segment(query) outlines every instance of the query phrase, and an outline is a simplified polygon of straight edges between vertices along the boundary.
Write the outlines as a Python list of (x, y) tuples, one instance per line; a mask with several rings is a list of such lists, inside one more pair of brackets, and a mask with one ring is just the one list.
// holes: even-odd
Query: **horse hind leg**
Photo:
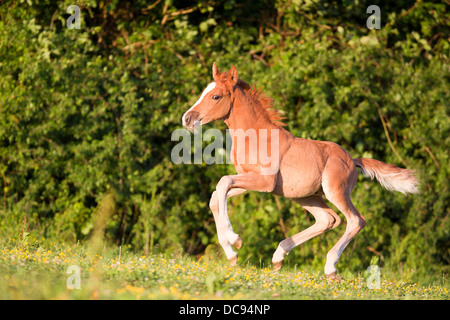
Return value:
[(327, 205), (321, 196), (315, 196), (313, 197), (296, 199), (292, 199), (301, 205), (301, 206), (313, 215), (316, 221), (314, 225), (280, 242), (273, 256), (272, 261), (275, 271), (279, 270), (281, 267), (285, 257), (292, 249), (308, 240), (338, 226), (340, 224), (341, 220), (337, 214), (330, 208)]
[(350, 197), (351, 192), (357, 181), (358, 173), (353, 160), (349, 155), (341, 153), (339, 156), (329, 158), (323, 172), (322, 179), (322, 189), (326, 198), (338, 208), (346, 218), (347, 222), (346, 229), (343, 235), (327, 254), (325, 267), (324, 269), (325, 275), (329, 278), (335, 278), (337, 271), (335, 266), (339, 260), (340, 256), (346, 247), (350, 242), (364, 227), (366, 223), (365, 219), (359, 212), (353, 204)]
[(333, 194), (332, 196), (327, 198), (345, 215), (347, 222), (346, 229), (343, 235), (327, 254), (326, 262), (324, 270), (326, 277), (332, 279), (336, 278), (337, 271), (335, 266), (339, 260), (340, 256), (346, 247), (355, 236), (363, 229), (366, 224), (365, 218), (361, 215), (352, 202), (349, 195), (339, 195)]

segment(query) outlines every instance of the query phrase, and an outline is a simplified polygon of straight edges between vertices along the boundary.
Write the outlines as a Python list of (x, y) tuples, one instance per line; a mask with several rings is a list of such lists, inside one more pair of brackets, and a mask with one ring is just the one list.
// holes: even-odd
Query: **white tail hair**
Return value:
[(354, 159), (355, 165), (361, 168), (364, 175), (370, 177), (371, 179), (375, 178), (382, 186), (391, 191), (397, 191), (405, 194), (409, 193), (413, 194), (419, 192), (419, 183), (415, 175), (415, 171), (408, 169), (397, 168), (397, 166), (373, 159), (357, 158), (359, 159)]

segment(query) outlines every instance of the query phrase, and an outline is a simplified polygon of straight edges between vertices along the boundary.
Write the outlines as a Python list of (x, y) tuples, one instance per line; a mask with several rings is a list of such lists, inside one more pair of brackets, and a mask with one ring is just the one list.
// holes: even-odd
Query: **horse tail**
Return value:
[(419, 193), (419, 183), (415, 175), (415, 171), (408, 169), (403, 169), (391, 164), (388, 164), (374, 159), (358, 158), (353, 160), (356, 166), (361, 168), (364, 175), (370, 177), (371, 179), (376, 178), (379, 183), (388, 190), (400, 192), (404, 194), (411, 193)]

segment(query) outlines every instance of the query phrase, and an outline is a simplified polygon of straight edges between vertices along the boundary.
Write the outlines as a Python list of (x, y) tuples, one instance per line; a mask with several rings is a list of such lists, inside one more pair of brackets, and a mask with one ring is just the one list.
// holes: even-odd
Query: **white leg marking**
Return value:
[(216, 189), (217, 193), (219, 207), (218, 218), (218, 224), (217, 228), (219, 232), (219, 242), (223, 248), (225, 252), (227, 259), (231, 261), (236, 258), (237, 253), (232, 249), (232, 244), (237, 240), (238, 236), (233, 230), (227, 212), (227, 194), (229, 190), (231, 183), (231, 178), (224, 176), (219, 182)]

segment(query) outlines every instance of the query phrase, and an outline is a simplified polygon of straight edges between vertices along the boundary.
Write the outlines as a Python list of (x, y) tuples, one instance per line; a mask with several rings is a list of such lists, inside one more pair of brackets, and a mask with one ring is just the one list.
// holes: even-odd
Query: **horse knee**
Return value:
[(225, 192), (225, 194), (226, 194), (233, 182), (233, 179), (229, 176), (223, 176), (219, 181), (216, 187), (216, 191), (219, 192)]

